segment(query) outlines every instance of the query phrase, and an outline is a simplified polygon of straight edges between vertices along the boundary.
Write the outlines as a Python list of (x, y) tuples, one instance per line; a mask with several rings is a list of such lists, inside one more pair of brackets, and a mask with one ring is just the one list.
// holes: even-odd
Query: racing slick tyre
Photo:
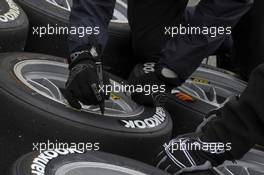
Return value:
[[(170, 116), (162, 107), (152, 108), (148, 108), (135, 104), (126, 93), (120, 92), (111, 93), (110, 99), (105, 102), (105, 113), (102, 117), (99, 106), (82, 106), (82, 110), (78, 111), (71, 108), (63, 96), (63, 91), (68, 75), (68, 68), (63, 58), (39, 54), (25, 53), (4, 53), (0, 55), (0, 101), (1, 107), (0, 114), (3, 125), (2, 127), (6, 129), (19, 129), (28, 137), (33, 138), (34, 142), (52, 140), (65, 142), (69, 143), (74, 142), (100, 143), (100, 150), (130, 157), (147, 162), (147, 158), (151, 159), (151, 155), (164, 143), (171, 138), (172, 124)], [(124, 81), (112, 75), (110, 75), (112, 86)]]
[[(26, 47), (26, 51), (31, 52), (41, 53), (53, 55), (63, 57), (69, 57), (67, 39), (67, 34), (54, 35), (44, 35), (41, 37), (35, 33), (35, 29), (39, 29), (45, 27), (48, 25), (52, 27), (65, 27), (69, 25), (69, 20), (70, 12), (72, 4), (72, 0), (16, 0), (22, 7), (28, 15), (30, 22), (30, 31)], [(109, 71), (124, 77), (128, 75), (135, 65), (135, 59), (129, 58), (131, 57), (130, 42), (130, 30), (126, 16), (127, 16), (127, 3), (123, 0), (118, 0), (115, 7), (113, 19), (110, 23), (109, 28), (109, 36), (108, 43), (105, 49), (103, 58), (105, 63), (108, 67)]]
[[(91, 151), (84, 153), (77, 150), (58, 149), (56, 150), (45, 151), (40, 154), (39, 152), (35, 152), (29, 153), (19, 158), (13, 165), (10, 169), (9, 175), (29, 175), (33, 174), (52, 175), (68, 175), (72, 174), (77, 175), (138, 175), (169, 175), (165, 172), (140, 162), (126, 158), (111, 154), (95, 151)], [(236, 174), (259, 175), (264, 173), (263, 162), (264, 153), (253, 149), (248, 153), (240, 160), (236, 161), (236, 163), (232, 162), (226, 162), (222, 165), (218, 167), (213, 169), (213, 170), (189, 173), (181, 173), (184, 175), (225, 175)]]
[(22, 9), (12, 0), (1, 0), (0, 3), (0, 52), (19, 51), (23, 51), (24, 49), (27, 36), (28, 28), (28, 21), (27, 17)]
[(264, 174), (264, 165), (263, 167), (264, 161), (264, 152), (260, 150), (256, 149), (251, 149), (241, 160), (231, 161), (227, 161), (222, 165), (217, 168), (217, 173), (218, 171), (219, 175), (229, 175), (233, 174), (236, 175), (240, 174), (251, 175), (259, 175)]
[[(23, 156), (16, 161), (13, 166), (10, 172), (10, 175), (29, 175), (33, 174), (54, 175), (64, 175), (68, 174), (81, 175), (151, 175), (169, 175), (169, 174), (156, 168), (146, 164), (137, 161), (107, 153), (92, 151), (94, 152), (80, 153), (75, 153), (78, 151), (70, 150), (57, 150), (53, 151), (46, 151), (42, 153), (42, 156), (37, 152), (30, 153)], [(46, 160), (43, 158), (47, 158)]]
[[(242, 81), (234, 74), (228, 71), (211, 66), (207, 65), (201, 65), (189, 78), (186, 82), (179, 87), (175, 87), (170, 94), (166, 94), (164, 97), (159, 99), (161, 101), (165, 101), (163, 104), (164, 108), (169, 112), (173, 120), (173, 134), (176, 135), (182, 134), (194, 131), (199, 124), (203, 121), (204, 117), (209, 115), (216, 110), (224, 106), (225, 103), (236, 96), (238, 96), (243, 92), (246, 87), (246, 82)], [(155, 63), (150, 62), (143, 64), (138, 64), (131, 73), (130, 78), (136, 77), (154, 71)]]

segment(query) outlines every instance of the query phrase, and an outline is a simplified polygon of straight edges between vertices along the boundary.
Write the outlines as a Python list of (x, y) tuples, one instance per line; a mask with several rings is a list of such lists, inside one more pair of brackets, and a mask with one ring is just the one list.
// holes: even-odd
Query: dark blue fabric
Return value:
[[(167, 65), (171, 69), (175, 71), (180, 77), (184, 79), (188, 78), (191, 74), (200, 64), (204, 58), (214, 53), (220, 46), (225, 40), (227, 36), (223, 35), (220, 35), (214, 38), (207, 35), (177, 35), (168, 42), (162, 52), (162, 56), (159, 63)], [(225, 26), (229, 26), (234, 27), (238, 22), (243, 15), (249, 10), (253, 3), (253, 0), (202, 0), (198, 5), (193, 13), (186, 22), (192, 26), (206, 26), (208, 27), (213, 26), (218, 27)]]
[[(165, 29), (163, 32), (164, 25), (178, 25), (180, 21), (175, 14), (182, 15), (181, 13), (177, 12), (182, 10), (177, 6), (185, 6), (184, 0), (183, 3), (174, 3), (169, 0), (168, 7), (166, 6), (166, 1), (152, 0), (152, 2), (140, 0), (130, 0), (129, 7), (133, 13), (129, 13), (130, 24), (133, 31), (132, 34), (132, 39), (133, 45), (139, 46), (141, 48), (133, 50), (134, 52), (147, 50), (146, 54), (136, 53), (134, 54), (137, 55), (144, 57), (151, 57), (157, 55), (160, 59), (160, 63), (165, 65), (176, 72), (182, 79), (186, 79), (200, 64), (203, 59), (204, 58), (214, 53), (225, 40), (227, 36), (223, 35), (220, 35), (214, 38), (207, 35), (178, 35), (171, 39), (164, 36)], [(185, 23), (191, 26), (199, 26), (216, 27), (221, 26), (225, 27), (229, 26), (234, 27), (240, 19), (250, 8), (254, 0), (202, 0), (197, 7), (188, 17)], [(79, 27), (85, 27), (89, 26), (93, 27), (98, 26), (100, 27), (100, 35), (94, 35), (95, 40), (103, 50), (105, 46), (108, 38), (107, 30), (109, 22), (112, 18), (115, 2), (115, 0), (73, 0), (73, 5), (70, 20), (70, 26)], [(91, 36), (87, 35), (81, 39), (78, 35), (69, 35), (69, 44), (70, 52), (79, 48), (83, 48), (91, 43)], [(163, 3), (162, 10), (157, 18), (154, 13), (159, 14), (156, 9), (159, 7), (159, 3)], [(177, 22), (163, 22), (169, 19)], [(153, 16), (155, 16), (154, 21), (150, 23), (149, 21), (153, 21)], [(145, 3), (149, 3), (151, 5), (146, 5)], [(168, 11), (165, 9), (171, 9)], [(161, 25), (163, 27), (157, 27)]]
[(108, 36), (107, 31), (108, 25), (113, 16), (113, 12), (115, 4), (115, 0), (73, 0), (73, 4), (72, 11), (70, 17), (70, 27), (92, 27), (92, 28), (96, 27), (100, 27), (100, 34), (98, 35), (85, 35), (84, 37), (80, 37), (77, 35), (69, 35), (68, 41), (70, 53), (74, 50), (75, 50), (81, 47), (82, 48), (89, 44), (91, 41), (91, 37), (95, 36), (95, 41), (96, 39), (97, 44), (101, 46), (101, 48), (104, 48), (106, 44)]

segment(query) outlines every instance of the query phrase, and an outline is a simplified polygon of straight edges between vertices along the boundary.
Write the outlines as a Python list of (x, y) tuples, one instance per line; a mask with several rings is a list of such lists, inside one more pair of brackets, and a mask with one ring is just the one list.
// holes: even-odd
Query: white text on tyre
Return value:
[(0, 22), (6, 22), (13, 21), (18, 18), (18, 17), (20, 13), (19, 7), (15, 4), (13, 0), (6, 0), (6, 1), (9, 6), (9, 11), (4, 14), (0, 15)]
[(153, 62), (147, 62), (149, 63), (145, 63), (143, 66), (143, 70), (145, 74), (146, 73), (147, 74), (155, 71), (155, 63)]
[(149, 128), (153, 128), (158, 126), (162, 124), (166, 119), (166, 114), (162, 107), (157, 107), (156, 110), (156, 114), (153, 116), (149, 118), (142, 120), (120, 120), (126, 125), (123, 125), (127, 128), (131, 128), (132, 129), (137, 128), (142, 129)]
[(77, 153), (84, 153), (82, 152), (77, 150), (71, 149), (62, 149), (58, 150), (54, 150), (46, 151), (42, 153), (36, 158), (33, 160), (33, 164), (31, 166), (31, 173), (33, 174), (40, 175), (44, 175), (46, 166), (50, 160), (51, 160), (61, 155), (65, 155)]

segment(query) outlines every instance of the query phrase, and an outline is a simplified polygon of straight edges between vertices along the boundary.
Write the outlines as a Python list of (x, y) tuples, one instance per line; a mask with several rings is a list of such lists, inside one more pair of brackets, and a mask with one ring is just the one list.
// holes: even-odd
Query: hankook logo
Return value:
[(6, 1), (9, 6), (9, 11), (4, 14), (1, 14), (0, 17), (0, 22), (6, 22), (13, 21), (17, 19), (20, 13), (19, 7), (15, 4), (13, 0), (6, 0)]
[(46, 166), (49, 162), (50, 161), (55, 158), (61, 155), (65, 155), (77, 153), (84, 153), (82, 152), (77, 150), (71, 149), (59, 149), (57, 150), (52, 150), (46, 151), (42, 153), (36, 158), (34, 159), (32, 164), (31, 167), (31, 173), (33, 174), (40, 175), (44, 175)]
[(124, 126), (124, 127), (133, 129), (137, 128), (140, 129), (153, 128), (158, 126), (165, 122), (166, 118), (166, 113), (163, 108), (159, 107), (157, 107), (156, 110), (156, 114), (153, 116), (149, 118), (142, 120), (120, 120), (123, 122)]

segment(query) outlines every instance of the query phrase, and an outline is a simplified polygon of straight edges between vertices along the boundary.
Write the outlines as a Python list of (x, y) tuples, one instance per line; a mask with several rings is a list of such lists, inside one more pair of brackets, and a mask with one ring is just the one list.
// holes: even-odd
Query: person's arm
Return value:
[(250, 77), (248, 85), (246, 89), (243, 93), (238, 101), (231, 101), (223, 108), (222, 113), (223, 117), (208, 124), (204, 129), (206, 136), (212, 141), (221, 141), (225, 143), (229, 142), (232, 143), (232, 148), (231, 152), (235, 159), (239, 159), (246, 153), (256, 144), (264, 145), (264, 109), (263, 111), (264, 103), (264, 64), (262, 64), (253, 71)]
[[(219, 35), (215, 37), (211, 37), (208, 35), (177, 35), (169, 41), (166, 45), (162, 52), (162, 56), (159, 62), (174, 71), (181, 79), (185, 79), (189, 77), (195, 70), (200, 64), (204, 58), (214, 53), (218, 48), (224, 41), (228, 35)], [(234, 27), (240, 19), (250, 8), (254, 0), (202, 0), (197, 6), (192, 16), (186, 22), (186, 24), (191, 24), (188, 26), (205, 27)]]
[(169, 142), (164, 144), (154, 163), (158, 167), (167, 171), (173, 174), (179, 174), (183, 172), (192, 172), (211, 169), (220, 165), (227, 160), (238, 160), (241, 158), (256, 144), (264, 145), (264, 112), (263, 108), (264, 104), (263, 100), (264, 98), (264, 63), (253, 71), (249, 81), (248, 86), (239, 99), (233, 99), (226, 104), (221, 110), (212, 115), (206, 120), (197, 129), (195, 133), (190, 133), (176, 137)]
[[(108, 38), (107, 31), (109, 23), (113, 15), (115, 0), (73, 0), (73, 5), (70, 17), (70, 27), (73, 32), (75, 27), (76, 33), (70, 32), (68, 39), (69, 49), (70, 55), (68, 60), (70, 73), (65, 87), (65, 91), (64, 95), (70, 105), (77, 109), (82, 109), (81, 103), (87, 105), (100, 105), (101, 112), (104, 113), (104, 102), (108, 97), (108, 95), (98, 90), (105, 84), (109, 84), (109, 80), (105, 74), (103, 76), (102, 65), (102, 59), (101, 57)], [(79, 33), (79, 32), (88, 32), (84, 35)]]
[[(115, 4), (115, 0), (73, 0), (73, 5), (70, 17), (70, 25), (69, 27), (78, 29), (78, 27), (82, 27), (86, 28), (87, 27), (96, 28), (96, 31), (94, 31), (94, 34), (81, 37), (77, 34), (70, 34), (68, 39), (69, 49), (70, 53), (81, 50), (88, 49), (87, 46), (96, 43), (97, 46), (100, 47), (100, 50), (103, 50), (106, 44), (108, 36), (107, 31), (109, 23), (113, 15), (114, 8)], [(98, 34), (97, 29), (100, 29)]]

